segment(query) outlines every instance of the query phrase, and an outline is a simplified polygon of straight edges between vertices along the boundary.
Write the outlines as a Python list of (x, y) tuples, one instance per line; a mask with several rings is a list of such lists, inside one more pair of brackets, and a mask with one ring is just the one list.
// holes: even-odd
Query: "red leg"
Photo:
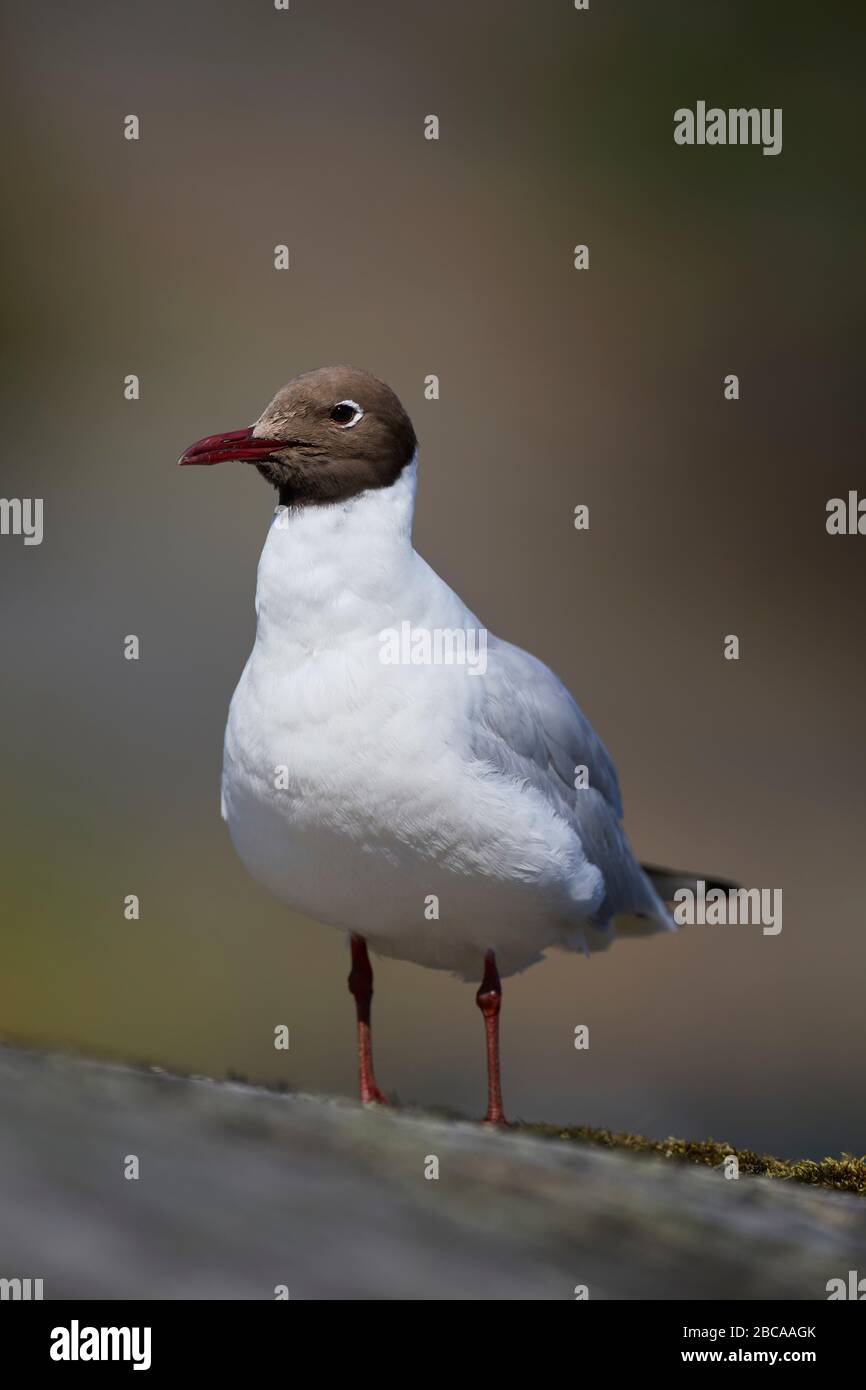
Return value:
[(476, 995), (476, 1001), (484, 1018), (486, 1037), (488, 1088), (488, 1105), (484, 1123), (506, 1125), (502, 1103), (500, 1077), (499, 1044), (499, 1016), (501, 1005), (501, 985), (493, 950), (488, 950), (485, 955), (485, 966), (483, 979)]
[(352, 966), (348, 979), (348, 987), (355, 999), (357, 1019), (360, 1094), (362, 1103), (374, 1102), (388, 1104), (384, 1096), (376, 1085), (373, 1067), (371, 1025), (371, 1003), (373, 991), (373, 974), (365, 941), (361, 936), (351, 935), (351, 954)]

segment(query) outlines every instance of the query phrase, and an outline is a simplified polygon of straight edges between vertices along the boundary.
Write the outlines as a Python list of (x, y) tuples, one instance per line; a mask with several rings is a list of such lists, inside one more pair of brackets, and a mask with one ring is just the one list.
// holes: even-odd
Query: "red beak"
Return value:
[(182, 466), (195, 464), (210, 465), (225, 461), (237, 461), (251, 463), (263, 461), (269, 458), (276, 452), (288, 448), (287, 442), (273, 439), (257, 438), (253, 437), (253, 426), (245, 429), (220, 433), (200, 439), (186, 449), (177, 462)]

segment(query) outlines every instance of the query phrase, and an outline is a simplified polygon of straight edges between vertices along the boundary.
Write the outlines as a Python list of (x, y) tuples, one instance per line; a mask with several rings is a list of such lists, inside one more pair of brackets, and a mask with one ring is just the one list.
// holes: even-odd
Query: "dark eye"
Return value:
[(357, 424), (364, 414), (363, 410), (355, 401), (345, 400), (334, 405), (330, 412), (330, 418), (343, 428), (349, 428)]

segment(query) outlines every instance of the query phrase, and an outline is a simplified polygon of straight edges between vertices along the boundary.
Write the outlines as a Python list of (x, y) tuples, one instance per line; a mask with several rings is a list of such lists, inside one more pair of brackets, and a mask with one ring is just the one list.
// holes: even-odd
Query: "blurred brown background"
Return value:
[[(3, 496), (45, 498), (45, 543), (0, 538), (3, 644), (0, 1031), (6, 1037), (346, 1093), (354, 1091), (353, 1019), (343, 938), (290, 915), (246, 877), (219, 818), (220, 746), (228, 701), (252, 641), (255, 566), (274, 498), (242, 468), (176, 471), (178, 452), (198, 435), (251, 422), (279, 386), (303, 369), (340, 360), (371, 368), (401, 394), (422, 439), (416, 545), (494, 631), (532, 649), (563, 677), (613, 752), (623, 783), (628, 833), (641, 857), (784, 890), (784, 932), (772, 939), (755, 927), (689, 928), (676, 938), (625, 943), (590, 961), (556, 955), (507, 985), (504, 1019), (506, 1099), (511, 1115), (719, 1139), (793, 1154), (866, 1149), (864, 1096), (864, 539), (826, 536), (825, 501), (863, 483), (859, 424), (863, 216), (853, 190), (861, 154), (852, 5), (605, 3), (391, 0), (229, 4), (81, 0), (10, 9), (3, 149), (7, 170)], [(403, 1099), (482, 1112), (483, 1036), (470, 986), (386, 960), (375, 980), (379, 1078)], [(672, 111), (697, 103), (784, 108), (784, 149), (675, 147)], [(290, 1025), (291, 1052), (273, 1052), (273, 1026)], [(125, 894), (141, 895), (141, 923), (123, 920)], [(722, 660), (724, 634), (741, 636), (740, 662)], [(590, 272), (571, 268), (575, 243), (590, 244)], [(273, 245), (290, 245), (292, 270), (273, 270)], [(591, 531), (573, 531), (576, 503), (590, 504)], [(575, 1024), (590, 1024), (590, 1052), (572, 1049)], [(126, 374), (141, 375), (141, 401), (122, 399)], [(141, 661), (123, 660), (125, 634), (141, 637)], [(724, 401), (722, 380), (739, 373), (741, 401)], [(438, 144), (422, 139), (428, 112), (442, 121)], [(441, 400), (423, 400), (426, 374), (440, 375)], [(127, 113), (141, 119), (139, 143), (122, 138)]]

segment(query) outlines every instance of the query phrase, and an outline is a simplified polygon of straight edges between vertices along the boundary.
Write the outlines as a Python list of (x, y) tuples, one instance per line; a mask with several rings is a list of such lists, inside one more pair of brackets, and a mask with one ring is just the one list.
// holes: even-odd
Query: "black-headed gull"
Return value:
[(305, 373), (280, 390), (252, 427), (207, 437), (185, 450), (181, 465), (247, 461), (278, 490), (279, 501), (258, 566), (255, 644), (231, 702), (224, 744), (222, 807), (235, 847), (250, 873), (286, 905), (350, 933), (352, 966), (348, 984), (356, 1002), (362, 1101), (383, 1101), (373, 1071), (370, 1017), (372, 974), (367, 949), (476, 980), (487, 1037), (489, 1123), (504, 1123), (497, 1048), (501, 976), (522, 970), (553, 946), (593, 951), (607, 947), (616, 929), (629, 935), (671, 930), (674, 924), (649, 875), (669, 900), (679, 877), (639, 866), (624, 836), (617, 774), (604, 746), (563, 685), (539, 659), (491, 635), (413, 548), (411, 535), (416, 481), (416, 436), (411, 422), (392, 389), (364, 371), (340, 365)]

